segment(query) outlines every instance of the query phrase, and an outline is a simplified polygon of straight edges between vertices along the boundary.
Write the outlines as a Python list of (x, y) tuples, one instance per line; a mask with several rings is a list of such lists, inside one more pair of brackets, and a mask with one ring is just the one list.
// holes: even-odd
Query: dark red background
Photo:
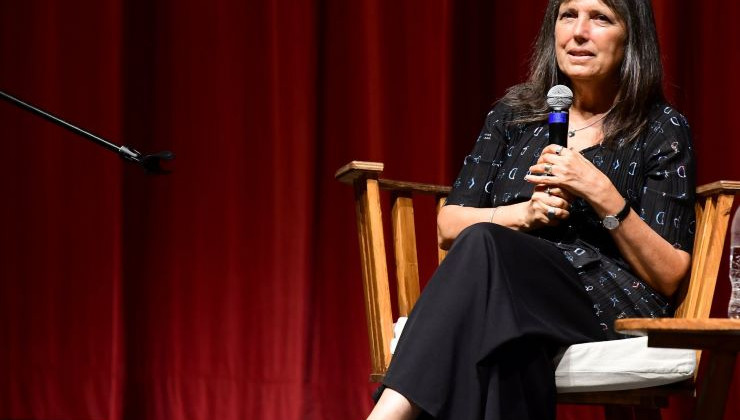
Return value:
[[(360, 419), (370, 408), (369, 364), (351, 191), (333, 180), (334, 170), (351, 159), (384, 161), (387, 177), (449, 184), (475, 138), (488, 107), (509, 86), (522, 80), (529, 49), (540, 22), (545, 1), (241, 0), (0, 0), (0, 88), (45, 108), (115, 142), (132, 144), (144, 151), (171, 149), (177, 153), (171, 176), (148, 176), (79, 138), (5, 103), (0, 104), (0, 131), (3, 160), (0, 171), (0, 419)], [(706, 2), (655, 0), (670, 97), (693, 123), (700, 182), (740, 177), (736, 161), (740, 148), (733, 130), (740, 87), (737, 77), (740, 3), (733, 0)], [(724, 316), (729, 288), (725, 270), (719, 280), (714, 315)], [(562, 408), (560, 419), (599, 419), (598, 410)], [(726, 419), (740, 417), (739, 387), (735, 381)], [(689, 419), (686, 404), (681, 404), (665, 418)]]

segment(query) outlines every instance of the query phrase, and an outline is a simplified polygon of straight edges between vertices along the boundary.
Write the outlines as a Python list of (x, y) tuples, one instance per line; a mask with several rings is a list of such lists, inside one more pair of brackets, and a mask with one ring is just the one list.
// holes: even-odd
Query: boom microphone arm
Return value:
[(45, 111), (18, 99), (0, 90), (0, 97), (18, 107), (24, 109), (73, 132), (109, 150), (116, 152), (119, 156), (125, 160), (140, 164), (147, 172), (160, 174), (169, 173), (160, 167), (160, 160), (173, 160), (174, 154), (170, 151), (163, 151), (153, 154), (142, 155), (141, 153), (129, 146), (124, 145), (120, 146), (93, 134), (63, 120)]

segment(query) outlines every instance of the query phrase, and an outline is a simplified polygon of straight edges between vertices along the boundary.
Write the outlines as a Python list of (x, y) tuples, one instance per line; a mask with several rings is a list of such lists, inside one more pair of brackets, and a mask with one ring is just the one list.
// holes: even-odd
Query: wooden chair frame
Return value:
[[(399, 316), (407, 316), (419, 296), (419, 279), (412, 197), (417, 194), (432, 194), (435, 198), (438, 212), (451, 188), (443, 186), (380, 179), (384, 164), (375, 162), (353, 161), (339, 169), (335, 175), (338, 180), (354, 186), (357, 224), (360, 249), (372, 369), (370, 379), (376, 383), (382, 380), (391, 358), (390, 343), (393, 336), (393, 324), (387, 262), (380, 201), (380, 190), (388, 190), (391, 196), (391, 214), (396, 270)], [(697, 221), (690, 282), (686, 282), (678, 292), (676, 318), (705, 319), (709, 316), (734, 196), (740, 191), (740, 181), (719, 181), (697, 188)], [(558, 395), (558, 402), (570, 404), (605, 404), (607, 419), (630, 418), (632, 409), (638, 419), (660, 419), (659, 408), (667, 406), (669, 395), (681, 394), (695, 396), (695, 380), (675, 384), (625, 391), (569, 393)], [(439, 262), (444, 258), (445, 251), (439, 249)], [(697, 351), (697, 362), (702, 353)]]

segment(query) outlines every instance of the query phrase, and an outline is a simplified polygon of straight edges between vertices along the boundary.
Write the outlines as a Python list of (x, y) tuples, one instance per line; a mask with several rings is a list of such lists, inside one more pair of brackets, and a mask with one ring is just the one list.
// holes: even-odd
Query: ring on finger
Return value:
[(551, 188), (549, 187), (547, 187), (545, 192), (549, 195), (551, 195)]
[(551, 219), (555, 217), (555, 208), (548, 206), (547, 212), (547, 216), (550, 220)]
[(559, 145), (557, 149), (555, 150), (555, 154), (560, 155), (561, 155), (561, 153), (564, 148), (563, 146)]
[(544, 173), (547, 175), (551, 175), (552, 173), (552, 169), (553, 165), (549, 163), (546, 163), (544, 167)]

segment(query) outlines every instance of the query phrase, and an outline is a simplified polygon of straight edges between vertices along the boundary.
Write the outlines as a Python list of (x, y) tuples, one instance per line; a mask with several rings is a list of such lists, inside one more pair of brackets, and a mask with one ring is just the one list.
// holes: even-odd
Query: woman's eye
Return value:
[(595, 16), (595, 19), (601, 22), (610, 23), (612, 22), (610, 18), (607, 16), (602, 14)]
[(562, 19), (574, 18), (575, 16), (576, 15), (572, 12), (568, 11), (561, 13), (559, 18)]

